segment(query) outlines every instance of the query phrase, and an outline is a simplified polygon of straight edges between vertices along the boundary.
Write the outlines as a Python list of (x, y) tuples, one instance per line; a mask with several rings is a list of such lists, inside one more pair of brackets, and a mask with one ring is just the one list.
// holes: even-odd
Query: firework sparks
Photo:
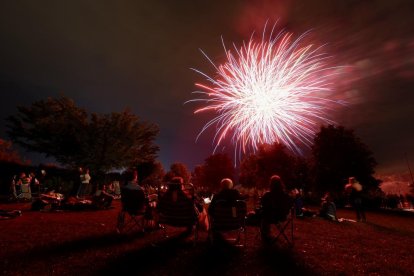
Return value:
[(234, 46), (233, 51), (227, 50), (223, 41), (223, 46), (226, 52), (226, 62), (217, 66), (203, 53), (216, 69), (217, 77), (213, 78), (198, 70), (193, 69), (204, 76), (209, 84), (195, 83), (202, 91), (193, 92), (203, 96), (188, 102), (204, 102), (205, 106), (198, 109), (194, 113), (209, 111), (215, 112), (216, 116), (205, 124), (198, 137), (208, 128), (216, 126), (216, 133), (213, 141), (215, 145), (214, 152), (229, 136), (235, 146), (235, 152), (244, 153), (251, 150), (256, 151), (259, 144), (277, 142), (283, 144), (293, 151), (299, 153), (303, 145), (309, 146), (320, 123), (333, 123), (327, 117), (327, 111), (331, 109), (333, 103), (340, 103), (327, 99), (332, 95), (331, 85), (329, 79), (335, 72), (334, 68), (327, 66), (328, 55), (321, 53), (321, 47), (315, 47), (311, 45), (301, 45), (306, 33), (294, 40), (291, 33), (281, 32), (274, 36), (272, 31), (268, 39), (263, 31), (263, 37), (257, 42), (252, 38), (240, 48)]

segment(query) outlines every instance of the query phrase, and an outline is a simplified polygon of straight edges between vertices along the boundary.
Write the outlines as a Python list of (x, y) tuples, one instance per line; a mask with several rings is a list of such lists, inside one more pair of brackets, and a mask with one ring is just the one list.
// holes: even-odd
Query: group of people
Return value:
[[(350, 202), (356, 213), (356, 217), (358, 222), (366, 222), (366, 218), (363, 203), (363, 188), (361, 184), (357, 181), (355, 177), (349, 177), (347, 183), (344, 188), (346, 196), (348, 196)], [(333, 198), (330, 192), (328, 192), (321, 198), (321, 206), (319, 214), (322, 217), (332, 221), (340, 221), (336, 214), (336, 206)]]
[[(297, 217), (308, 216), (315, 216), (317, 213), (307, 210), (303, 205), (302, 196), (301, 191), (295, 190), (294, 194), (288, 193), (282, 180), (279, 176), (273, 175), (269, 181), (268, 191), (261, 197), (260, 204), (251, 217), (259, 223), (263, 234), (263, 240), (268, 239), (269, 228), (271, 223), (275, 220), (281, 220), (285, 219), (292, 204), (295, 208)], [(204, 199), (198, 196), (194, 191), (194, 187), (187, 189), (184, 185), (182, 177), (174, 177), (169, 183), (167, 191), (162, 195), (165, 199), (173, 194), (182, 200), (186, 200), (190, 202), (195, 206), (194, 211), (199, 220), (201, 226), (208, 230), (209, 226), (208, 216), (214, 216), (217, 201), (223, 201), (233, 202), (247, 199), (240, 192), (233, 187), (233, 181), (229, 178), (222, 179), (220, 185), (220, 191), (213, 195), (209, 204), (205, 204)], [(23, 172), (18, 176), (14, 177), (12, 183), (12, 193), (14, 198), (31, 200), (33, 195), (39, 196), (41, 191), (41, 184), (45, 177), (46, 172), (42, 169), (37, 176), (33, 171), (28, 174)], [(345, 191), (349, 197), (352, 204), (356, 212), (357, 220), (362, 222), (367, 221), (362, 203), (362, 186), (354, 177), (350, 177), (345, 187)], [(123, 186), (124, 189), (141, 190), (145, 191), (147, 197), (154, 207), (156, 202), (163, 202), (159, 193), (155, 194), (149, 194), (144, 187), (139, 185), (138, 176), (138, 172), (134, 170), (127, 173), (127, 180)], [(76, 196), (77, 199), (84, 199), (91, 191), (91, 177), (88, 168), (79, 168), (79, 179), (77, 183)], [(328, 192), (321, 199), (321, 206), (319, 212), (319, 216), (334, 221), (338, 221), (336, 213), (336, 206), (332, 195)], [(94, 197), (102, 201), (109, 202), (115, 198), (120, 197), (121, 191), (119, 181), (111, 186), (106, 185), (97, 191)], [(163, 207), (161, 203), (159, 207)]]
[(13, 198), (16, 199), (30, 200), (34, 197), (38, 197), (41, 192), (41, 185), (44, 179), (46, 174), (46, 170), (41, 170), (37, 176), (33, 171), (29, 173), (22, 172), (18, 175), (13, 176), (11, 184), (11, 193)]
[[(150, 208), (159, 212), (168, 217), (175, 207), (178, 201), (180, 205), (179, 209), (181, 213), (184, 210), (189, 210), (194, 220), (198, 220), (198, 224), (205, 229), (209, 228), (209, 221), (208, 217), (215, 217), (217, 203), (221, 201), (225, 201), (230, 203), (247, 199), (238, 190), (234, 189), (232, 180), (228, 178), (222, 179), (220, 185), (220, 191), (213, 195), (210, 202), (206, 204), (203, 198), (199, 198), (193, 189), (186, 187), (182, 177), (174, 177), (170, 182), (166, 191), (156, 199), (157, 204)], [(288, 193), (282, 180), (279, 176), (273, 175), (269, 181), (268, 191), (262, 196), (260, 207), (256, 212), (255, 216), (259, 218), (259, 224), (263, 241), (267, 242), (273, 238), (270, 235), (270, 227), (272, 223), (285, 220), (293, 204), (293, 199)], [(145, 193), (145, 189), (139, 185), (136, 171), (134, 171), (131, 178), (123, 188), (123, 194), (130, 190), (141, 190)], [(191, 233), (191, 225), (189, 224), (186, 232)], [(150, 215), (158, 212), (149, 211)], [(147, 202), (154, 201), (148, 198)], [(152, 196), (147, 194), (147, 197)]]
[[(260, 204), (256, 210), (248, 215), (248, 220), (255, 221), (252, 225), (259, 226), (261, 230), (262, 240), (266, 242), (271, 240), (270, 231), (271, 224), (280, 221), (284, 221), (287, 217), (293, 205), (296, 210), (296, 216), (314, 216), (318, 215), (332, 221), (338, 221), (334, 199), (330, 193), (326, 193), (322, 198), (319, 213), (311, 211), (303, 207), (303, 203), (300, 199), (300, 192), (293, 194), (287, 191), (282, 179), (277, 175), (272, 175), (269, 180), (268, 191), (264, 193), (260, 200)], [(221, 201), (234, 202), (247, 199), (238, 190), (234, 189), (232, 180), (228, 178), (222, 179), (220, 185), (220, 191), (213, 195), (209, 204), (205, 204), (203, 198), (199, 198), (194, 192), (194, 190), (189, 191), (185, 186), (181, 177), (175, 177), (170, 181), (167, 191), (163, 194), (157, 195), (149, 201), (158, 201), (157, 209), (169, 210), (169, 202), (174, 201), (187, 202), (189, 206), (193, 206), (194, 214), (203, 228), (208, 229), (209, 225), (208, 217), (214, 217), (217, 202)], [(357, 214), (358, 221), (366, 221), (361, 199), (362, 187), (354, 177), (350, 177), (349, 181), (344, 190), (348, 192)], [(145, 189), (139, 185), (137, 173), (135, 171), (133, 176), (124, 188), (131, 189)]]

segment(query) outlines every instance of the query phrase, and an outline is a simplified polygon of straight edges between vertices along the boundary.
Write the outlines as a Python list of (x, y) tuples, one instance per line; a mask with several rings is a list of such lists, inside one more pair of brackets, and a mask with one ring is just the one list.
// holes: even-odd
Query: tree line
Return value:
[[(154, 142), (160, 130), (156, 124), (144, 121), (128, 110), (106, 114), (90, 113), (86, 110), (77, 106), (72, 99), (62, 96), (58, 98), (49, 98), (35, 102), (28, 106), (18, 106), (16, 114), (7, 118), (8, 134), (12, 142), (30, 151), (43, 154), (47, 157), (52, 157), (63, 166), (70, 169), (78, 167), (87, 167), (97, 176), (119, 169), (136, 168), (140, 173), (140, 181), (155, 186), (177, 175), (182, 176), (186, 182), (191, 182), (196, 186), (211, 191), (217, 191), (221, 178), (228, 177), (234, 179), (245, 188), (264, 188), (271, 174), (279, 174), (289, 188), (301, 189), (318, 195), (327, 191), (338, 194), (342, 191), (348, 177), (355, 176), (365, 187), (368, 192), (378, 193), (380, 181), (374, 177), (376, 162), (372, 152), (355, 134), (354, 131), (341, 126), (322, 126), (316, 135), (308, 157), (295, 155), (279, 143), (261, 145), (256, 153), (247, 154), (241, 161), (239, 167), (235, 169), (233, 160), (227, 155), (222, 153), (209, 156), (190, 173), (185, 164), (179, 162), (172, 164), (167, 173), (157, 160), (159, 148)], [(20, 162), (9, 141), (1, 140), (0, 147), (0, 160), (12, 162)]]

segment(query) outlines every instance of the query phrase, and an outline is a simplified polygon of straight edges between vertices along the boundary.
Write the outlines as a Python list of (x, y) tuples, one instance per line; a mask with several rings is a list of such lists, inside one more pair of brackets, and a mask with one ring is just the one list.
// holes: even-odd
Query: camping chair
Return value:
[[(274, 237), (270, 240), (270, 244), (274, 244), (283, 238), (288, 246), (289, 247), (293, 247), (294, 243), (294, 226), (295, 208), (296, 207), (292, 206), (289, 211), (287, 215), (285, 220), (275, 220), (270, 224), (275, 226)], [(261, 237), (261, 232), (259, 232), (259, 233)]]
[(196, 209), (194, 205), (194, 200), (187, 197), (182, 190), (174, 190), (170, 191), (167, 191), (164, 195), (160, 197), (158, 205), (158, 221), (159, 225), (163, 231), (164, 237), (168, 237), (166, 232), (167, 228), (166, 226), (179, 227), (186, 227), (188, 231), (194, 231), (194, 243), (196, 243), (198, 236), (198, 215)]
[(137, 228), (139, 231), (144, 232), (146, 221), (146, 199), (145, 194), (143, 190), (139, 190), (127, 189), (123, 188), (125, 189), (121, 189), (121, 200), (122, 208), (118, 215), (117, 220), (117, 224), (116, 229), (119, 234), (127, 233)]
[[(245, 221), (247, 210), (246, 202), (242, 200), (238, 200), (231, 202), (224, 200), (218, 200), (215, 206), (214, 213), (209, 215), (209, 221), (210, 225), (209, 232), (209, 237), (210, 241), (214, 242), (214, 236), (220, 233), (225, 234), (231, 232), (237, 232), (237, 236), (234, 240), (236, 246), (246, 246), (246, 237), (247, 235), (246, 230)], [(244, 240), (243, 244), (240, 244), (242, 232), (244, 235)]]

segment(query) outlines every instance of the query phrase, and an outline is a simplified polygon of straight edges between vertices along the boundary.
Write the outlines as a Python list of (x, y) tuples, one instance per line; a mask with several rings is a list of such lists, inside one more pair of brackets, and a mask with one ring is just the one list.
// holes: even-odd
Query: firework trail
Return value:
[(328, 99), (332, 94), (330, 78), (337, 70), (327, 65), (328, 56), (320, 51), (322, 47), (316, 47), (302, 43), (307, 32), (296, 39), (292, 39), (292, 34), (283, 31), (273, 35), (274, 26), (267, 39), (265, 29), (261, 40), (255, 41), (252, 36), (249, 42), (238, 48), (234, 45), (233, 51), (227, 50), (223, 41), (223, 46), (226, 53), (226, 62), (217, 66), (202, 52), (213, 65), (216, 71), (216, 78), (211, 77), (201, 71), (192, 69), (205, 77), (209, 84), (195, 83), (202, 91), (192, 92), (203, 96), (187, 102), (203, 102), (205, 106), (198, 109), (193, 113), (209, 111), (214, 112), (216, 116), (205, 124), (197, 138), (208, 128), (216, 126), (216, 133), (213, 141), (215, 145), (214, 153), (226, 138), (230, 137), (235, 147), (235, 155), (251, 151), (255, 152), (260, 144), (277, 142), (283, 144), (296, 153), (301, 153), (301, 147), (310, 145), (316, 132), (319, 128), (320, 124), (333, 122), (327, 118), (327, 112), (332, 109), (333, 104), (341, 103)]

